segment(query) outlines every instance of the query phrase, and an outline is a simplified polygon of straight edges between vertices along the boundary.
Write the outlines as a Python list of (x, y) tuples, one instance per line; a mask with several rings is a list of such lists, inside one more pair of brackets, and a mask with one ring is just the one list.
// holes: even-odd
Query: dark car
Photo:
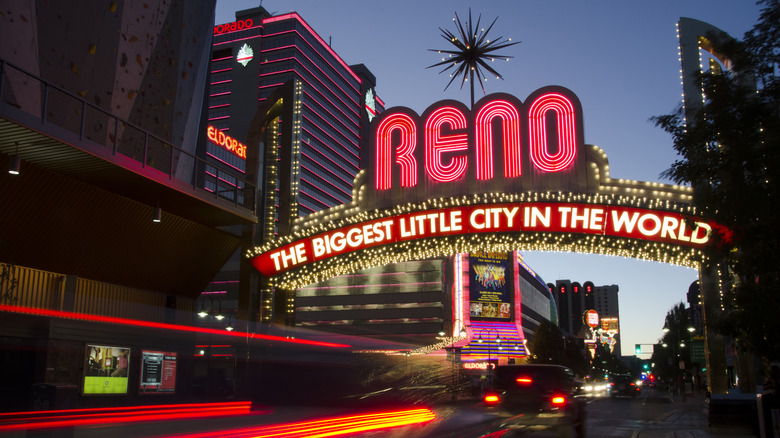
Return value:
[(486, 392), (484, 400), (490, 410), (502, 417), (504, 426), (508, 428), (543, 428), (557, 431), (563, 436), (570, 436), (573, 430), (578, 438), (585, 436), (586, 401), (580, 398), (575, 398), (576, 386), (573, 372), (564, 366), (554, 365), (528, 364), (497, 366), (493, 372), (493, 383), (491, 389)]
[(635, 398), (640, 391), (641, 387), (636, 384), (636, 379), (630, 375), (614, 375), (610, 377), (608, 389), (612, 397), (621, 396), (629, 396)]

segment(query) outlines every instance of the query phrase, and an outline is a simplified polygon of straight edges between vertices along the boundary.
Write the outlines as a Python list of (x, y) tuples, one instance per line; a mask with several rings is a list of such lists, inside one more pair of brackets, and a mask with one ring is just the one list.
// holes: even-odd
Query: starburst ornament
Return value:
[(365, 96), (365, 106), (368, 118), (370, 123), (376, 115), (376, 99), (374, 94), (373, 89), (368, 89), (368, 90)]
[(442, 61), (428, 67), (446, 66), (440, 73), (450, 71), (451, 79), (445, 88), (445, 91), (460, 75), (461, 79), (461, 90), (466, 81), (470, 81), (471, 91), (471, 105), (474, 106), (474, 79), (477, 78), (484, 94), (486, 94), (483, 82), (487, 80), (487, 72), (499, 79), (504, 79), (497, 71), (487, 63), (497, 59), (508, 61), (512, 56), (496, 54), (494, 52), (520, 43), (518, 42), (511, 42), (511, 38), (502, 41), (503, 36), (493, 40), (488, 39), (488, 33), (492, 29), (498, 18), (494, 19), (490, 26), (486, 29), (482, 29), (478, 32), (474, 29), (480, 29), (481, 13), (475, 26), (472, 25), (471, 9), (469, 9), (469, 19), (465, 27), (456, 13), (453, 21), (457, 25), (456, 33), (440, 28), (443, 38), (455, 46), (455, 50), (428, 49), (436, 52), (450, 55), (442, 59)]

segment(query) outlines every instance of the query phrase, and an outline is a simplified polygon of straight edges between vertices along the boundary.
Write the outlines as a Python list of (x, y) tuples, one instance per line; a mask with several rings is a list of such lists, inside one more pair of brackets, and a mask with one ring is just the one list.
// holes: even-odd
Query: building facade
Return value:
[[(543, 320), (556, 321), (558, 316), (553, 299), (543, 280), (524, 262), (519, 251), (502, 253), (474, 253), (455, 256), (455, 272), (461, 272), (460, 277), (453, 286), (454, 312), (461, 315), (468, 336), (461, 348), (462, 361), (494, 360), (500, 363), (524, 360), (527, 355), (526, 340), (532, 337), (538, 326)], [(462, 303), (462, 312), (457, 308), (457, 303)]]
[[(205, 153), (213, 169), (236, 169), (257, 180), (261, 189), (258, 225), (252, 240), (259, 243), (292, 233), (294, 220), (353, 200), (353, 181), (364, 164), (371, 120), (385, 109), (375, 90), (376, 79), (364, 65), (348, 65), (296, 12), (274, 16), (261, 7), (237, 12), (235, 22), (214, 26), (208, 118), (210, 136), (219, 138), (207, 144)], [(451, 258), (414, 261), (361, 270), (292, 291), (278, 290), (258, 280), (258, 321), (314, 329), (340, 334), (381, 338), (416, 346), (433, 344), (437, 332), (459, 333), (469, 319), (469, 294), (453, 287), (469, 284), (468, 255)], [(523, 341), (541, 320), (550, 318), (555, 309), (544, 286), (529, 269), (513, 261), (510, 292), (516, 312), (506, 322), (505, 337), (516, 341), (524, 353)], [(202, 295), (202, 301), (211, 303), (216, 296), (224, 308), (239, 310), (252, 302), (252, 291), (241, 291), (241, 254), (237, 253)], [(474, 330), (493, 328), (490, 322), (482, 328), (476, 320)], [(529, 301), (519, 306), (521, 295)], [(245, 158), (236, 153), (246, 150)], [(454, 268), (456, 259), (463, 262)]]
[[(100, 394), (102, 404), (137, 404), (149, 385), (141, 385), (144, 360), (160, 352), (178, 359), (179, 378), (169, 394), (174, 398), (190, 394), (194, 337), (188, 331), (199, 294), (241, 244), (240, 236), (224, 231), (227, 227), (256, 222), (253, 185), (236, 173), (202, 174), (206, 162), (197, 155), (207, 138), (202, 127), (215, 2), (151, 2), (3, 2), (0, 31), (0, 164), (12, 171), (0, 173), (0, 206), (0, 307), (0, 348), (3, 352), (3, 374), (15, 376), (1, 385), (0, 410), (26, 410), (31, 400), (55, 409), (96, 403), (93, 394)], [(64, 388), (53, 401), (34, 391), (33, 384), (48, 388)], [(96, 380), (92, 372), (116, 378), (104, 387), (89, 385)], [(159, 329), (161, 323), (179, 327), (180, 331)], [(235, 187), (247, 188), (240, 199)]]
[(525, 263), (518, 252), (458, 254), (450, 257), (390, 264), (386, 266), (365, 269), (350, 275), (343, 275), (296, 290), (296, 326), (334, 333), (380, 338), (407, 345), (411, 348), (424, 348), (449, 340), (450, 344), (443, 347), (458, 347), (464, 362), (482, 361), (489, 358), (504, 361), (510, 358), (523, 359), (526, 355), (525, 340), (531, 336), (542, 321), (549, 320), (557, 323), (557, 308), (543, 280)]
[(447, 261), (443, 259), (432, 259), (421, 261), (412, 261), (365, 269), (349, 275), (343, 275), (296, 290), (296, 326), (341, 334), (380, 338), (410, 345), (431, 344), (436, 341), (432, 337), (442, 329), (446, 302), (443, 290)]
[[(582, 284), (568, 280), (556, 280), (555, 284), (550, 283), (547, 286), (553, 295), (559, 312), (559, 326), (566, 335), (581, 339), (590, 344), (598, 342), (606, 346), (617, 355), (621, 353), (620, 345), (619, 304), (618, 293), (620, 288), (616, 285), (608, 285), (596, 286), (588, 280)], [(586, 313), (592, 310), (596, 311), (598, 318), (598, 324), (591, 326), (587, 318)]]
[[(209, 141), (202, 152), (209, 162), (206, 174), (227, 170), (236, 171), (259, 184), (260, 194), (258, 209), (259, 225), (247, 235), (255, 244), (290, 233), (293, 220), (352, 200), (353, 181), (361, 167), (361, 139), (366, 138), (370, 120), (384, 107), (374, 90), (377, 80), (364, 65), (348, 65), (296, 12), (273, 16), (260, 7), (236, 12), (236, 22), (215, 25), (211, 57), (208, 115)], [(204, 292), (210, 302), (215, 297), (237, 314), (239, 308), (252, 308), (243, 318), (268, 323), (294, 324), (295, 296), (294, 291), (277, 291), (257, 278), (257, 286), (243, 291), (239, 289), (242, 268), (246, 277), (255, 275), (251, 267), (241, 263), (242, 252), (238, 251)]]

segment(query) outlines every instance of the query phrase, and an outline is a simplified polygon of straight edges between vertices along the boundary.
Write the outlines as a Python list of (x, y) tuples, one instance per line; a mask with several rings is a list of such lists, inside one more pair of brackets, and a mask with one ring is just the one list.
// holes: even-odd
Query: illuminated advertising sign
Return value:
[(601, 329), (606, 332), (617, 333), (618, 331), (618, 318), (601, 318)]
[(139, 385), (139, 393), (174, 393), (176, 384), (177, 352), (171, 352), (151, 351), (143, 350), (141, 354), (141, 365)]
[(475, 189), (483, 193), (497, 191), (509, 193), (535, 188), (572, 190), (584, 184), (587, 168), (584, 164), (581, 104), (575, 94), (563, 87), (545, 87), (530, 95), (525, 103), (508, 94), (492, 94), (482, 99), (470, 110), (457, 101), (442, 101), (431, 106), (419, 117), (409, 108), (400, 107), (389, 109), (378, 116), (372, 131), (369, 162), (369, 189), (377, 191), (377, 203), (426, 199), (435, 194), (459, 195), (473, 193)]
[(512, 314), (512, 280), (514, 276), (508, 252), (478, 252), (469, 254), (470, 320), (475, 321), (510, 321)]
[(495, 369), (495, 364), (486, 362), (463, 362), (462, 366), (464, 370), (487, 370), (490, 366), (490, 368)]
[(586, 324), (592, 328), (594, 328), (598, 327), (599, 323), (599, 318), (598, 313), (594, 310), (589, 310), (583, 315), (583, 319)]
[(84, 369), (83, 394), (88, 395), (106, 395), (127, 394), (128, 386), (128, 377), (130, 357), (130, 348), (113, 346), (86, 345), (86, 361)]
[(389, 216), (339, 228), (294, 241), (252, 257), (251, 262), (263, 275), (270, 277), (301, 266), (332, 257), (386, 244), (453, 235), (505, 232), (532, 232), (577, 233), (629, 238), (672, 244), (686, 247), (703, 248), (710, 238), (711, 225), (696, 221), (679, 213), (622, 206), (578, 203), (553, 203), (533, 202), (462, 206), (427, 210)]
[(207, 128), (207, 136), (210, 141), (215, 144), (243, 159), (246, 159), (246, 150), (247, 146), (239, 142), (235, 139), (227, 135), (220, 130), (210, 125)]
[(240, 20), (238, 21), (214, 26), (213, 34), (218, 35), (230, 32), (247, 29), (253, 27), (254, 24), (252, 19), (247, 19), (245, 20)]

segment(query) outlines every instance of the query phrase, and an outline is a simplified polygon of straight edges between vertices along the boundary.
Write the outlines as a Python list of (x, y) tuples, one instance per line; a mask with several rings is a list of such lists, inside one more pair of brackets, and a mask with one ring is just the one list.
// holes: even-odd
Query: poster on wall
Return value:
[(177, 352), (167, 352), (142, 350), (141, 357), (141, 366), (139, 384), (139, 393), (143, 394), (164, 393), (173, 394), (175, 391), (177, 360)]
[(478, 252), (469, 254), (470, 316), (471, 320), (502, 321), (510, 321), (512, 314), (512, 281), (513, 275), (510, 262), (510, 253), (504, 252)]
[(108, 395), (127, 394), (128, 386), (128, 377), (130, 357), (130, 348), (116, 346), (88, 345), (86, 347), (86, 357), (84, 370), (83, 395)]

